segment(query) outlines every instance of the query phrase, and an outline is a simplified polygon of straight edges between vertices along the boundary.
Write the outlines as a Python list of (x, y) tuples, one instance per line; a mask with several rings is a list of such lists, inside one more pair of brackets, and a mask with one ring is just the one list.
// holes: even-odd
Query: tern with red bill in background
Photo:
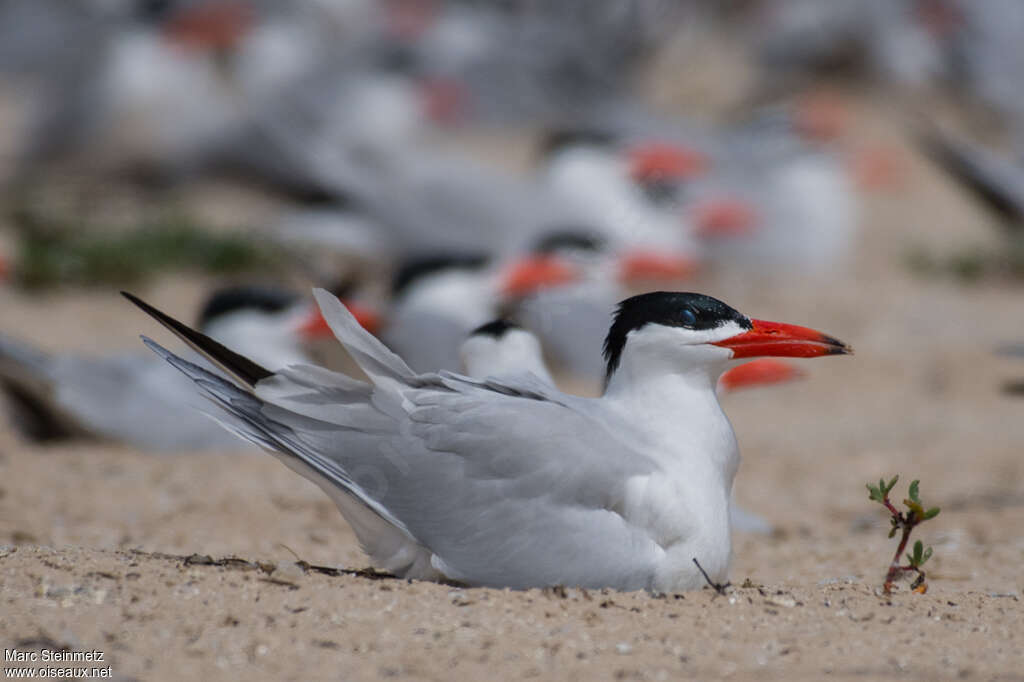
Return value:
[(368, 382), (316, 367), (293, 366), (274, 372), (230, 351), (133, 296), (125, 296), (221, 368), (211, 373), (146, 339), (147, 345), (196, 382), (197, 387), (220, 407), (218, 418), (238, 435), (265, 448), (293, 470), (319, 485), (336, 503), (375, 565), (402, 577), (456, 581), (470, 585), (522, 588), (558, 585), (663, 592), (696, 589), (705, 584), (696, 559), (711, 581), (725, 581), (731, 559), (729, 497), (740, 456), (733, 431), (716, 398), (715, 382), (738, 352), (804, 357), (850, 353), (848, 346), (834, 338), (806, 328), (754, 321), (720, 301), (702, 294), (654, 292), (622, 301), (606, 339), (607, 388), (600, 398), (583, 398), (563, 393), (537, 379), (479, 380), (451, 373), (417, 374), (359, 325), (336, 298), (319, 289), (315, 294), (328, 325), (369, 378)]
[(398, 269), (392, 288), (393, 303), (380, 337), (389, 348), (402, 356), (410, 367), (419, 372), (458, 371), (461, 367), (457, 348), (473, 329), (495, 317), (503, 307), (543, 287), (561, 285), (573, 280), (579, 275), (572, 265), (554, 255), (531, 254), (500, 264), (491, 263), (484, 254), (440, 254), (430, 257), (411, 259)]

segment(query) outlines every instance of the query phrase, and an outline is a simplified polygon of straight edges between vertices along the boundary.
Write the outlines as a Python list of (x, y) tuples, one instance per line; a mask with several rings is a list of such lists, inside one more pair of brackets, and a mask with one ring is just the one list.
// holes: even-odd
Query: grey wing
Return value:
[[(321, 382), (307, 382), (303, 393), (292, 368), (274, 379), (280, 383), (273, 404), (262, 407), (261, 415), (290, 430), (300, 451), (317, 452), (349, 475), (360, 496), (370, 498), (405, 528), (417, 543), (429, 549), (434, 568), (449, 578), (473, 584), (522, 588), (555, 584), (648, 588), (661, 549), (644, 533), (630, 526), (620, 514), (626, 479), (652, 471), (650, 460), (619, 440), (610, 428), (586, 414), (587, 402), (569, 398), (563, 403), (550, 401), (537, 392), (553, 390), (540, 382), (520, 388), (492, 381), (474, 382), (449, 374), (440, 386), (403, 391), (402, 415), (396, 420), (393, 409), (380, 410), (365, 402), (338, 409), (338, 399), (324, 396)], [(289, 396), (280, 387), (281, 383), (291, 383)], [(265, 396), (264, 381), (256, 392)]]
[(410, 396), (409, 420), (391, 441), (409, 468), (409, 474), (394, 480), (382, 501), (435, 554), (445, 575), (474, 584), (520, 587), (566, 584), (596, 587), (612, 585), (625, 589), (649, 588), (661, 550), (651, 538), (627, 522), (620, 513), (628, 477), (650, 473), (654, 464), (623, 442), (602, 423), (567, 405), (534, 398), (495, 394), (488, 389), (477, 389), (464, 394), (424, 390)]

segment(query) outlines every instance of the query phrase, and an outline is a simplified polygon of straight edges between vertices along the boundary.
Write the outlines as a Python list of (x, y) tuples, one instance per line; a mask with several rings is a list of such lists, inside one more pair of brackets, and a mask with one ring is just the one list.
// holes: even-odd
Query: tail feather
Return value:
[[(439, 577), (431, 562), (432, 552), (418, 542), (406, 526), (363, 488), (337, 460), (305, 442), (296, 429), (312, 434), (343, 433), (342, 447), (360, 447), (358, 435), (377, 428), (388, 429), (388, 411), (395, 411), (402, 398), (395, 390), (378, 391), (371, 385), (317, 368), (298, 366), (274, 374), (129, 295), (125, 295), (195, 349), (219, 365), (226, 372), (240, 381), (236, 384), (178, 356), (144, 336), (144, 344), (194, 381), (203, 394), (222, 409), (224, 414), (216, 417), (228, 430), (268, 451), (295, 472), (318, 485), (334, 501), (356, 534), (362, 546), (378, 566), (406, 577), (433, 578)], [(360, 327), (336, 298), (323, 291), (317, 292), (326, 319), (374, 381), (395, 387), (416, 378), (406, 365)], [(340, 402), (331, 406), (325, 395)]]
[[(292, 427), (267, 417), (268, 405), (257, 396), (178, 356), (143, 335), (145, 345), (195, 382), (203, 393), (226, 412), (229, 418), (227, 427), (237, 435), (267, 450), (302, 475), (317, 483), (334, 499), (340, 490), (350, 495), (410, 540), (415, 541), (408, 528), (362, 489), (337, 462), (311, 450), (297, 437)], [(290, 420), (305, 419), (322, 427), (335, 427), (331, 424), (289, 412)]]

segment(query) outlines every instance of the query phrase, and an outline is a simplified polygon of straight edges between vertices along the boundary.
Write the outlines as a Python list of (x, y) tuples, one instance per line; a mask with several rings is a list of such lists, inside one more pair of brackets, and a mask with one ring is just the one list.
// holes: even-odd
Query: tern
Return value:
[(364, 329), (333, 295), (315, 290), (322, 314), (332, 331), (369, 378), (368, 383), (318, 367), (295, 365), (273, 372), (225, 348), (128, 293), (126, 297), (220, 367), (222, 374), (205, 370), (144, 337), (145, 344), (196, 382), (197, 387), (219, 406), (221, 423), (243, 438), (264, 447), (292, 469), (320, 486), (336, 503), (375, 565), (401, 577), (520, 589), (556, 585), (670, 592), (699, 588), (704, 580), (693, 559), (697, 559), (711, 580), (724, 581), (730, 565), (729, 496), (740, 458), (733, 430), (716, 397), (715, 381), (734, 359), (762, 356), (814, 357), (850, 353), (848, 345), (813, 329), (752, 319), (716, 299), (701, 294), (653, 292), (622, 301), (606, 339), (607, 387), (601, 398), (583, 398), (563, 393), (537, 379), (479, 380), (451, 373), (417, 374)]
[(410, 367), (419, 372), (447, 370), (456, 372), (461, 366), (458, 355), (458, 346), (474, 328), (493, 318), (501, 308), (546, 287), (567, 284), (578, 275), (572, 264), (554, 255), (528, 254), (503, 263), (490, 262), (485, 254), (442, 253), (434, 256), (407, 260), (397, 271), (392, 286), (393, 304), (381, 336), (386, 345), (401, 356)]
[[(205, 450), (238, 450), (242, 444), (199, 411), (193, 385), (152, 355), (124, 352), (95, 355), (67, 352), (48, 353), (0, 332), (0, 391), (9, 409), (12, 425), (27, 438), (44, 441), (72, 437), (85, 437), (117, 442), (150, 452), (175, 452)], [(213, 291), (199, 313), (199, 327), (223, 343), (275, 368), (294, 363), (311, 362), (302, 346), (322, 336), (326, 329), (317, 309), (292, 292), (270, 287), (232, 286)], [(367, 324), (371, 321), (368, 312), (355, 307), (356, 314)]]

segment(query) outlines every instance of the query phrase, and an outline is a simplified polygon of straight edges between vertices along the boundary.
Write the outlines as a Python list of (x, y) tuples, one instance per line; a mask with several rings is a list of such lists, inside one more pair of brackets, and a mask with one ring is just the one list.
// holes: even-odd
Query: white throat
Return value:
[(730, 488), (738, 463), (738, 453), (732, 428), (718, 401), (716, 387), (718, 379), (731, 360), (732, 351), (704, 342), (727, 338), (743, 330), (737, 324), (729, 323), (714, 330), (694, 331), (656, 325), (649, 325), (629, 333), (618, 364), (607, 385), (604, 399), (645, 433), (658, 453), (668, 462), (677, 458), (704, 460), (711, 470), (720, 471), (723, 483)]

